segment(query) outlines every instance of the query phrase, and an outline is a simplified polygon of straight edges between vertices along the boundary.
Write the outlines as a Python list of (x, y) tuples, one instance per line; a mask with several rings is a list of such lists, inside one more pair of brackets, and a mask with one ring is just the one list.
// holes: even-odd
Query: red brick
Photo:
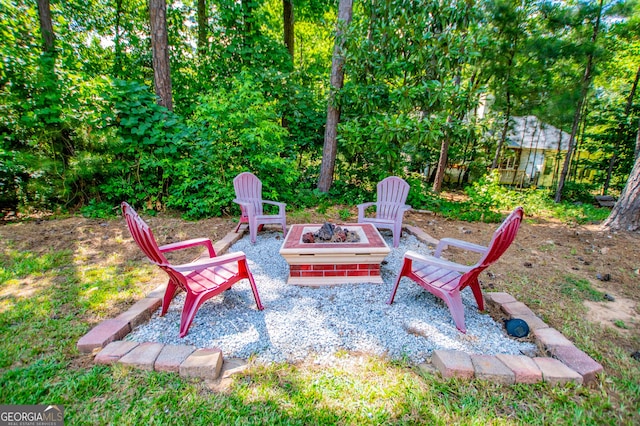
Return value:
[(557, 346), (549, 348), (550, 355), (556, 358), (568, 367), (580, 374), (583, 378), (583, 382), (587, 384), (595, 381), (597, 375), (603, 371), (602, 365), (597, 362), (584, 352), (573, 346)]
[(323, 275), (328, 277), (331, 276), (346, 276), (346, 271), (325, 271)]
[(355, 270), (357, 269), (357, 265), (355, 264), (340, 264), (336, 265), (336, 267), (337, 270)]
[(348, 271), (347, 272), (347, 276), (367, 276), (369, 275), (368, 271), (350, 270)]
[(335, 270), (335, 265), (313, 265), (313, 270), (330, 271)]
[(180, 365), (185, 361), (187, 357), (193, 353), (196, 349), (194, 346), (182, 345), (165, 345), (162, 349), (154, 363), (154, 368), (156, 371), (179, 372)]
[(528, 325), (530, 330), (536, 330), (544, 328), (549, 328), (549, 326), (541, 319), (538, 316), (534, 315), (522, 315), (517, 318), (519, 318), (525, 321)]
[(358, 264), (358, 269), (364, 270), (367, 269), (379, 269), (379, 265), (373, 264)]
[(369, 273), (370, 276), (378, 276), (380, 275), (380, 271), (378, 270), (370, 270)]
[(290, 265), (290, 271), (297, 271), (301, 270), (301, 266), (303, 265)]
[(144, 342), (139, 345), (120, 359), (118, 363), (145, 370), (153, 370), (155, 361), (162, 349), (164, 345), (156, 342)]
[(487, 355), (471, 355), (471, 359), (475, 372), (475, 378), (482, 379), (504, 384), (511, 384), (515, 383), (515, 373), (510, 369), (495, 356)]
[(139, 325), (148, 321), (151, 317), (153, 312), (161, 306), (162, 300), (159, 298), (151, 298), (147, 297), (142, 299), (134, 304), (126, 311), (122, 313), (115, 318), (117, 320), (126, 320), (130, 325), (131, 329), (133, 329)]
[(578, 384), (583, 384), (583, 379), (581, 375), (568, 367), (558, 360), (550, 357), (534, 357), (533, 360), (542, 372), (543, 380), (551, 384), (565, 384), (571, 382)]
[(208, 349), (199, 349), (194, 352), (180, 365), (179, 372), (182, 377), (197, 377), (207, 379), (215, 379), (219, 376), (223, 363), (223, 358), (221, 350), (216, 348), (212, 348)]
[(299, 271), (290, 271), (290, 274), (288, 274), (292, 277), (299, 277), (301, 276), (301, 272)]
[(119, 340), (126, 336), (131, 330), (129, 322), (125, 320), (110, 319), (102, 322), (95, 327), (78, 340), (77, 347), (80, 352), (89, 353), (96, 349), (105, 347), (108, 344), (116, 340)]
[(463, 378), (473, 378), (475, 373), (471, 358), (466, 352), (446, 350), (434, 350), (432, 357), (432, 363), (439, 371), (443, 378), (450, 378), (454, 377)]
[(301, 271), (301, 277), (323, 277), (324, 275), (322, 271), (308, 271), (304, 270), (306, 271)]
[(431, 236), (425, 232), (420, 228), (414, 226), (408, 225), (404, 225), (403, 228), (409, 233), (414, 235), (417, 239), (429, 244), (436, 246), (439, 241)]
[(534, 330), (533, 332), (540, 345), (541, 345), (545, 348), (548, 348), (558, 346), (573, 346), (573, 343), (565, 337), (560, 332), (553, 328), (543, 328)]
[(98, 353), (94, 359), (95, 364), (111, 364), (117, 362), (120, 358), (128, 353), (140, 344), (138, 342), (128, 341), (115, 341), (110, 343)]
[(528, 384), (535, 383), (542, 381), (542, 372), (533, 360), (529, 357), (522, 355), (517, 355), (499, 354), (495, 356), (508, 367), (515, 375), (515, 383), (526, 383)]
[(158, 298), (162, 299), (166, 290), (167, 285), (165, 284), (164, 284), (157, 287), (148, 294), (147, 294), (146, 298)]
[(518, 302), (511, 294), (503, 292), (487, 292), (483, 294), (487, 302), (501, 305), (507, 303)]
[(522, 315), (529, 315), (527, 316), (535, 315), (524, 303), (520, 302), (513, 302), (501, 304), (502, 311), (508, 314), (512, 317), (518, 318)]

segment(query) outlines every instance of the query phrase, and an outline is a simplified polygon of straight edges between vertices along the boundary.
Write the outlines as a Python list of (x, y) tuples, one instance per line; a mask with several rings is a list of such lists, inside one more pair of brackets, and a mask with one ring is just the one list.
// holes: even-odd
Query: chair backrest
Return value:
[(409, 192), (410, 186), (407, 182), (400, 178), (395, 176), (391, 176), (384, 179), (377, 184), (376, 218), (385, 219), (394, 219), (405, 204)]
[(256, 214), (263, 214), (262, 205), (262, 182), (253, 174), (249, 172), (243, 172), (236, 176), (233, 181), (234, 189), (236, 194), (236, 198), (242, 201), (253, 203)]
[(503, 222), (494, 233), (490, 243), (487, 248), (487, 251), (471, 271), (464, 274), (460, 281), (460, 289), (468, 284), (470, 279), (476, 279), (481, 272), (500, 258), (513, 242), (515, 238), (523, 218), (523, 211), (522, 207), (517, 207)]
[(131, 234), (136, 243), (149, 259), (167, 273), (172, 281), (184, 290), (187, 291), (187, 281), (183, 274), (174, 270), (171, 265), (159, 249), (156, 241), (150, 228), (131, 206), (127, 202), (122, 202), (121, 205), (124, 217), (126, 218), (127, 224)]
[(123, 214), (127, 222), (128, 227), (133, 238), (140, 248), (151, 261), (157, 264), (168, 264), (167, 260), (158, 248), (157, 243), (150, 228), (131, 206), (127, 202), (122, 202), (121, 206)]

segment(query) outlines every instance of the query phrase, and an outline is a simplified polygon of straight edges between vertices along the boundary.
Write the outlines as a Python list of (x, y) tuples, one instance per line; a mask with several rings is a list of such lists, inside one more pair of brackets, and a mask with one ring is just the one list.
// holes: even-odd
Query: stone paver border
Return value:
[[(506, 384), (546, 382), (553, 385), (561, 385), (566, 383), (585, 384), (593, 383), (603, 371), (603, 367), (556, 330), (550, 327), (524, 304), (516, 300), (512, 295), (502, 292), (489, 292), (484, 294), (486, 304), (498, 309), (511, 318), (517, 317), (525, 320), (529, 325), (541, 353), (548, 356), (529, 357), (524, 355), (471, 355), (461, 351), (439, 350), (433, 351), (430, 364), (445, 378), (482, 379)], [(184, 377), (196, 377), (204, 379), (217, 379), (223, 369), (224, 358), (220, 348), (197, 348), (186, 345), (166, 345), (148, 342), (142, 343), (121, 340), (136, 326), (149, 320), (153, 312), (160, 307), (165, 286), (160, 286), (125, 312), (112, 319), (105, 320), (79, 339), (77, 347), (80, 352), (95, 354), (95, 364), (112, 364), (117, 363), (147, 370), (176, 372)], [(232, 231), (213, 245), (217, 253), (223, 253), (246, 233), (246, 225), (237, 233)], [(437, 245), (438, 241), (419, 228), (405, 225), (404, 230), (427, 244)]]

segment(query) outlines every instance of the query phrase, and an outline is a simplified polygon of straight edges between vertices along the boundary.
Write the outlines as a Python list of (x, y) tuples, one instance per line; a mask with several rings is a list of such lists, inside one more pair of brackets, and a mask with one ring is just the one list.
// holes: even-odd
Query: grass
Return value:
[[(628, 348), (616, 343), (625, 341), (613, 330), (594, 325), (581, 317), (582, 299), (598, 300), (602, 295), (583, 280), (566, 274), (558, 277), (560, 292), (552, 305), (543, 300), (526, 275), (509, 277), (507, 292), (516, 289), (526, 300), (536, 301), (548, 317), (562, 320), (563, 327), (560, 331), (604, 365), (607, 372), (593, 387), (533, 385), (505, 386), (480, 380), (444, 380), (417, 367), (373, 357), (361, 359), (342, 352), (333, 368), (282, 364), (252, 367), (235, 379), (226, 392), (214, 392), (202, 381), (182, 378), (175, 374), (140, 371), (117, 365), (108, 367), (91, 364), (90, 357), (79, 354), (75, 346), (78, 339), (98, 321), (107, 317), (121, 305), (136, 300), (142, 295), (138, 284), (149, 278), (150, 269), (142, 263), (128, 263), (114, 255), (98, 265), (84, 261), (84, 247), (42, 253), (20, 252), (9, 241), (0, 242), (0, 383), (0, 401), (4, 404), (64, 404), (66, 424), (80, 425), (111, 424), (128, 425), (203, 424), (270, 424), (293, 425), (326, 424), (363, 425), (398, 424), (470, 425), (553, 424), (639, 424), (640, 368), (628, 355)], [(338, 210), (336, 216), (346, 215), (346, 210)]]

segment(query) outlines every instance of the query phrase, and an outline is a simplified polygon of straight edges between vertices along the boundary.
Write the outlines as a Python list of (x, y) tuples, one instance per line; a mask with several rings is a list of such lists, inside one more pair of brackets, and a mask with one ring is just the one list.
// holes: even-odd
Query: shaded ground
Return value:
[[(570, 226), (556, 222), (527, 218), (512, 246), (500, 260), (480, 277), (484, 288), (490, 291), (507, 291), (525, 303), (549, 324), (562, 331), (566, 318), (561, 301), (566, 297), (603, 298), (595, 292), (606, 293), (604, 301), (587, 301), (583, 312), (571, 313), (591, 322), (602, 324), (612, 330), (606, 337), (630, 352), (640, 350), (640, 291), (638, 286), (640, 262), (640, 235), (627, 233), (602, 233), (597, 225)], [(123, 219), (105, 220), (72, 217), (53, 220), (40, 219), (0, 225), (0, 240), (13, 241), (12, 246), (16, 250), (42, 253), (52, 250), (70, 249), (75, 251), (76, 262), (86, 266), (98, 264), (115, 255), (131, 265), (147, 261), (130, 238)], [(237, 226), (234, 218), (216, 218), (190, 222), (163, 214), (152, 218), (143, 214), (161, 244), (205, 235), (215, 241)], [(448, 220), (432, 213), (410, 212), (405, 219), (405, 223), (418, 226), (435, 238), (453, 237), (483, 244), (488, 243), (497, 224), (471, 223)], [(313, 211), (291, 213), (288, 217), (289, 223), (345, 222), (338, 213), (341, 208), (336, 207), (321, 215)], [(141, 284), (147, 292), (166, 280), (160, 271), (156, 271), (149, 281)], [(454, 260), (472, 262), (477, 259), (451, 249), (448, 256)], [(113, 305), (113, 314), (123, 311), (128, 306)], [(184, 258), (175, 260), (191, 260), (194, 254), (184, 254)], [(355, 220), (357, 213), (353, 207), (351, 220)]]

